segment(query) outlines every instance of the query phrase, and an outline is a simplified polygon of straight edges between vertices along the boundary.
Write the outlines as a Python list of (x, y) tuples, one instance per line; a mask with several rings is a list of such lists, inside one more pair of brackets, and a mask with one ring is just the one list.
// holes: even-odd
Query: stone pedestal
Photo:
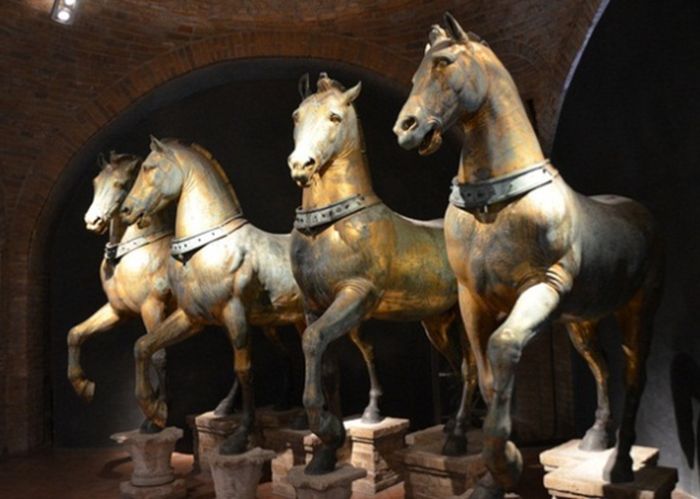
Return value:
[(367, 476), (353, 482), (352, 491), (372, 496), (399, 482), (401, 478), (394, 456), (395, 452), (405, 447), (404, 439), (409, 426), (409, 420), (388, 417), (375, 424), (368, 424), (362, 423), (361, 418), (346, 421), (345, 426), (351, 441), (351, 448), (350, 465), (367, 470)]
[(130, 481), (122, 482), (119, 487), (123, 497), (143, 499), (167, 499), (184, 498), (186, 494), (186, 485), (184, 479), (176, 479), (170, 460), (176, 441), (182, 437), (183, 433), (181, 429), (173, 427), (169, 427), (158, 433), (152, 434), (143, 434), (137, 430), (115, 434), (110, 437), (120, 444), (125, 445), (131, 457), (134, 467)]
[(321, 475), (308, 475), (304, 473), (304, 466), (296, 466), (289, 471), (288, 477), (289, 483), (295, 488), (296, 496), (300, 499), (349, 499), (352, 494), (352, 482), (366, 476), (367, 471), (362, 469), (356, 468), (348, 464), (340, 464), (333, 473)]
[(465, 456), (453, 457), (441, 455), (445, 437), (441, 426), (407, 436), (406, 441), (415, 443), (395, 453), (396, 460), (399, 464), (404, 484), (406, 498), (423, 499), (441, 499), (464, 494), (469, 488), (473, 487), (481, 476), (486, 473), (486, 468), (481, 456), (482, 444), (482, 432), (478, 430), (470, 430), (467, 435), (469, 453)]
[(239, 455), (222, 455), (217, 452), (209, 454), (209, 464), (214, 484), (217, 499), (255, 499), (258, 484), (262, 475), (263, 464), (275, 457), (275, 451), (265, 450), (258, 447)]
[(197, 450), (198, 462), (200, 470), (206, 472), (210, 470), (209, 460), (211, 454), (218, 453), (218, 446), (240, 426), (240, 417), (236, 415), (224, 416), (216, 416), (213, 411), (209, 411), (195, 417), (195, 430), (196, 436), (194, 439), (197, 445)]
[(635, 478), (634, 482), (615, 484), (607, 483), (603, 478), (604, 469), (614, 450), (612, 449), (600, 452), (583, 451), (578, 448), (579, 440), (572, 440), (540, 454), (540, 462), (548, 473), (544, 476), (544, 484), (553, 498), (569, 498), (578, 499), (601, 498), (628, 499), (668, 499), (677, 481), (677, 473), (675, 469), (656, 466), (659, 455), (658, 449), (639, 446), (634, 446), (631, 453)]

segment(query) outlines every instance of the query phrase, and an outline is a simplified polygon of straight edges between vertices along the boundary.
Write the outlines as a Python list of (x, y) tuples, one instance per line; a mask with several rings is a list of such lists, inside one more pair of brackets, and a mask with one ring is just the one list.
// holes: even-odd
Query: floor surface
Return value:
[[(0, 462), (0, 499), (115, 499), (119, 497), (119, 482), (129, 479), (132, 469), (131, 460), (123, 449), (112, 448), (110, 449), (53, 449), (25, 457), (7, 459)], [(215, 498), (211, 484), (200, 476), (191, 474), (192, 455), (175, 453), (172, 460), (176, 473), (187, 478), (189, 499), (211, 499)], [(539, 466), (526, 467), (521, 486), (520, 496), (524, 499), (547, 499), (548, 496), (542, 487), (542, 472)], [(399, 484), (375, 496), (378, 499), (402, 499), (404, 495), (403, 485)], [(271, 492), (271, 483), (261, 484), (258, 490), (258, 499), (278, 499)], [(355, 494), (352, 499), (367, 499), (368, 496)]]

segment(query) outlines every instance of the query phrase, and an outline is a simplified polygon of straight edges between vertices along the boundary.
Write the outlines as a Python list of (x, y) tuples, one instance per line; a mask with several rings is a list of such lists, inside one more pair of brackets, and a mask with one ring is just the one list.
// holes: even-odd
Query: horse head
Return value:
[(478, 54), (483, 45), (472, 41), (470, 37), (450, 14), (446, 13), (444, 17), (446, 30), (436, 24), (432, 28), (423, 58), (412, 80), (412, 90), (398, 117), (393, 129), (400, 146), (406, 149), (419, 148), (420, 155), (427, 155), (436, 151), (442, 143), (442, 131), (452, 127), (464, 112), (473, 113), (480, 108), (487, 94), (488, 84), (486, 68)]
[(180, 195), (182, 188), (184, 177), (179, 165), (176, 148), (168, 141), (160, 141), (151, 135), (150, 153), (144, 160), (131, 190), (122, 205), (121, 214), (124, 221), (130, 225), (136, 222), (141, 229), (149, 225), (151, 215), (161, 210)]
[(303, 101), (293, 113), (295, 150), (287, 157), (292, 179), (301, 187), (307, 187), (315, 175), (323, 173), (324, 167), (350, 147), (356, 144), (358, 132), (357, 117), (352, 104), (360, 94), (361, 82), (347, 90), (338, 82), (329, 78), (326, 73), (321, 73), (317, 86), (317, 93), (309, 95), (308, 86), (308, 75), (304, 75), (300, 83), (300, 91)]
[(112, 218), (122, 204), (134, 181), (136, 170), (142, 158), (128, 154), (118, 154), (111, 150), (108, 161), (103, 155), (98, 156), (99, 173), (93, 180), (94, 196), (91, 204), (84, 217), (86, 228), (91, 231), (100, 234), (106, 231)]

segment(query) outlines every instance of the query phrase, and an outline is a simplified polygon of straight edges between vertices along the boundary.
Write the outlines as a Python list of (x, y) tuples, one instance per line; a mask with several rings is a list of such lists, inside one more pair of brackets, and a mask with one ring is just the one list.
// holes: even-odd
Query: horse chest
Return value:
[(515, 299), (516, 291), (528, 283), (545, 281), (548, 269), (561, 257), (559, 249), (561, 245), (559, 241), (551, 240), (547, 226), (539, 223), (537, 219), (515, 212), (494, 214), (474, 215), (451, 206), (446, 213), (445, 229), (448, 257), (458, 280), (479, 295), (496, 304), (510, 303)]

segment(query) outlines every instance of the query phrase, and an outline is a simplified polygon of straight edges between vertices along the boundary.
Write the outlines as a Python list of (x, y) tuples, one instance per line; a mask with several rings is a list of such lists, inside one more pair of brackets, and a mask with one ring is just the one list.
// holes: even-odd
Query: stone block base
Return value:
[(365, 470), (354, 467), (348, 464), (341, 464), (334, 472), (322, 475), (307, 475), (304, 471), (304, 466), (296, 466), (289, 471), (288, 477), (289, 483), (295, 488), (296, 496), (300, 499), (349, 499), (352, 494), (352, 485), (353, 481), (365, 477), (367, 473)]
[(120, 497), (127, 499), (184, 499), (187, 495), (187, 487), (184, 479), (180, 478), (169, 483), (155, 486), (145, 487), (135, 486), (129, 481), (123, 481), (120, 485)]
[(388, 417), (375, 424), (363, 424), (360, 418), (346, 421), (345, 426), (351, 441), (351, 448), (350, 465), (367, 470), (367, 476), (353, 482), (352, 490), (367, 495), (373, 495), (392, 486), (400, 481), (401, 477), (398, 470), (399, 466), (394, 459), (395, 452), (405, 447), (404, 439), (410, 423), (408, 419), (392, 418)]
[(399, 464), (404, 483), (406, 498), (421, 499), (442, 499), (454, 496), (459, 496), (475, 485), (478, 479), (487, 471), (481, 455), (482, 445), (482, 432), (478, 430), (472, 430), (467, 433), (469, 453), (464, 456), (454, 457), (441, 455), (441, 451), (444, 443), (444, 435), (440, 426), (440, 431), (433, 430), (427, 434), (407, 436), (407, 441), (419, 442), (395, 453), (396, 460)]
[(603, 479), (604, 470), (614, 449), (598, 452), (581, 451), (578, 447), (579, 440), (572, 440), (553, 449), (543, 452), (540, 456), (540, 462), (548, 472), (544, 478), (544, 484), (553, 498), (589, 499), (594, 498), (635, 499), (669, 499), (678, 477), (675, 469), (655, 466), (659, 455), (658, 449), (638, 446), (633, 446), (631, 454), (633, 460), (634, 482), (615, 484), (608, 483)]
[(217, 452), (209, 456), (210, 468), (214, 483), (217, 499), (255, 499), (258, 484), (262, 476), (262, 468), (264, 463), (275, 457), (275, 452), (270, 450), (264, 450), (259, 447), (239, 455), (222, 455)]

